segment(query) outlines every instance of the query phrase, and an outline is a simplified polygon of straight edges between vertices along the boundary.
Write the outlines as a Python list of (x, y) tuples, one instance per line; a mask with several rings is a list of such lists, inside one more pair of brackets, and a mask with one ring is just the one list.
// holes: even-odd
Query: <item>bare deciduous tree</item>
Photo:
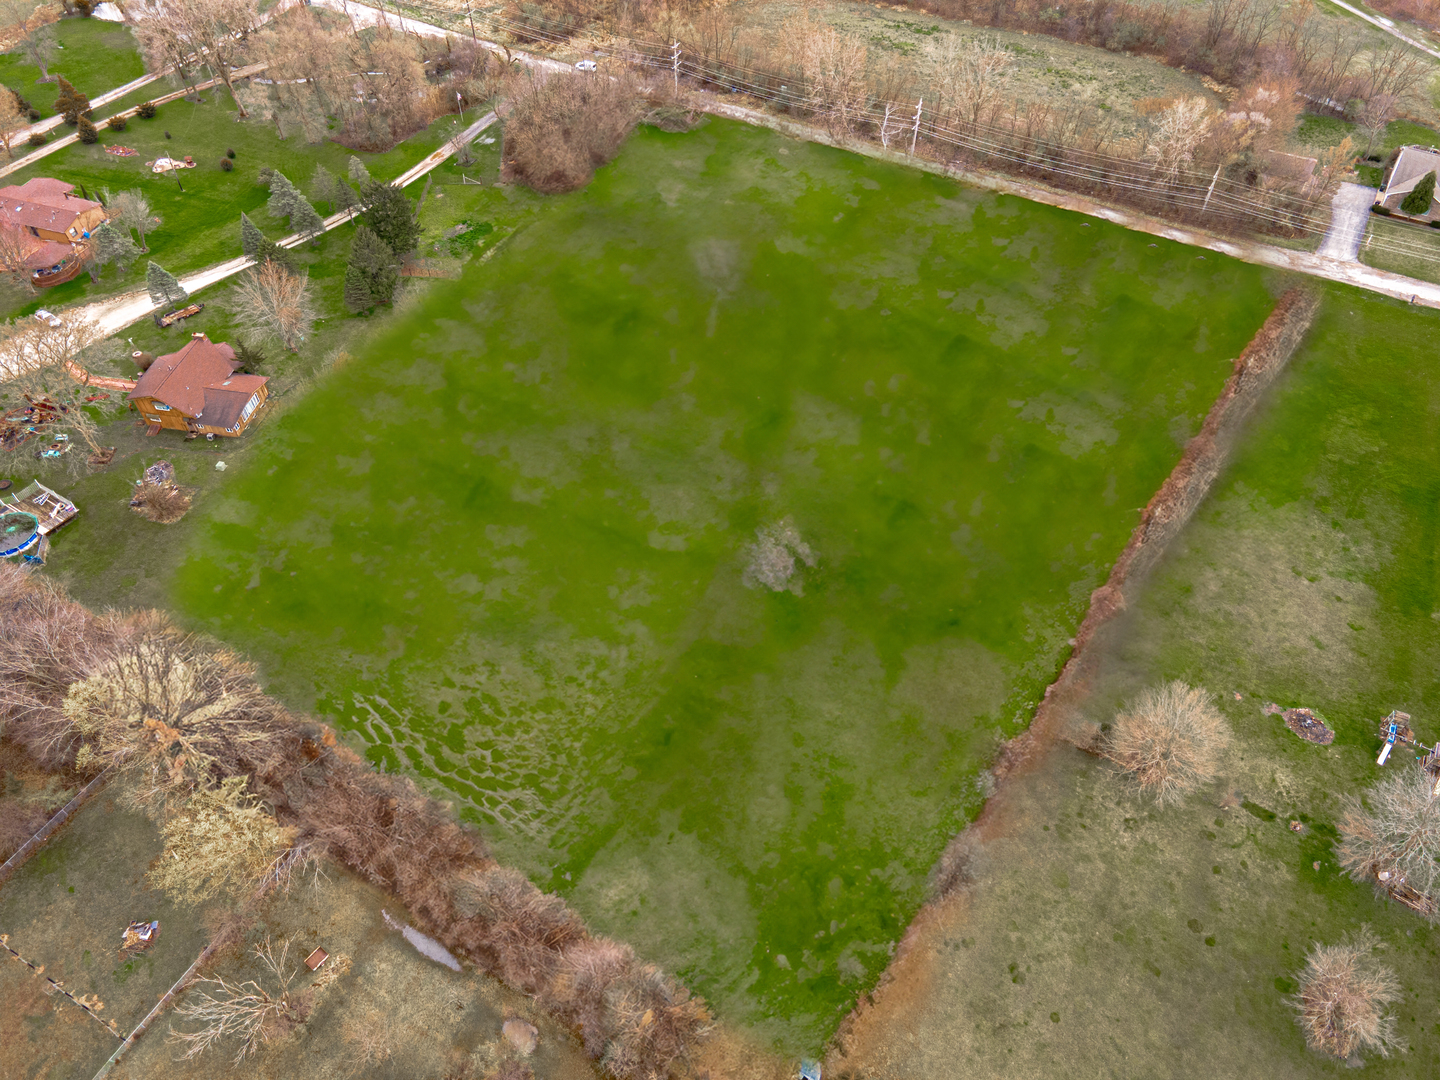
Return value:
[(1340, 863), (1355, 881), (1371, 881), (1380, 889), (1403, 897), (1408, 889), (1430, 902), (1432, 910), (1440, 896), (1440, 799), (1435, 796), (1432, 779), (1423, 769), (1411, 767), (1383, 779), (1366, 791), (1364, 802), (1352, 800), (1339, 824), (1342, 841), (1338, 850)]
[(259, 882), (289, 846), (292, 834), (278, 825), (275, 819), (247, 790), (246, 776), (228, 777), (217, 787), (195, 791), (183, 805), (171, 812), (163, 826), (164, 852), (146, 878), (150, 885), (167, 893), (178, 903), (194, 906), (223, 895), (233, 895)]
[(1343, 1061), (1362, 1051), (1373, 1051), (1387, 1057), (1398, 1044), (1395, 1016), (1389, 1015), (1389, 1005), (1402, 999), (1401, 987), (1392, 970), (1380, 964), (1372, 954), (1380, 943), (1366, 927), (1340, 945), (1313, 945), (1299, 980), (1299, 992), (1289, 1001), (1299, 1014), (1298, 1019), (1310, 1047)]
[(162, 223), (160, 218), (155, 215), (144, 193), (136, 188), (119, 193), (110, 202), (111, 220), (138, 233), (141, 253), (145, 253), (149, 250), (145, 242), (145, 233)]
[(862, 41), (812, 18), (808, 9), (802, 14), (787, 21), (781, 28), (785, 47), (791, 61), (800, 71), (805, 84), (807, 104), (818, 115), (845, 131), (849, 131), (854, 120), (862, 113), (868, 96), (865, 79), (868, 50)]
[[(22, 284), (32, 295), (36, 290), (28, 263), (32, 249), (33, 240), (25, 229), (10, 216), (8, 210), (0, 209), (0, 272), (9, 276), (18, 285)], [(0, 366), (0, 379), (4, 379), (4, 368)]]
[(41, 82), (52, 81), (47, 68), (54, 57), (57, 47), (53, 25), (46, 21), (42, 15), (43, 7), (32, 0), (0, 0), (0, 26), (17, 33), (21, 50), (28, 61), (41, 70)]
[(1103, 749), (1104, 755), (1134, 776), (1142, 791), (1152, 794), (1161, 805), (1181, 801), (1185, 795), (1214, 779), (1218, 771), (1221, 754), (1229, 741), (1229, 729), (1207, 692), (1176, 681), (1146, 691), (1116, 717)]
[(1394, 94), (1374, 94), (1366, 103), (1357, 120), (1357, 126), (1366, 138), (1363, 154), (1369, 156), (1375, 142), (1383, 136), (1395, 114), (1397, 102)]
[(1196, 96), (1179, 100), (1156, 116), (1144, 154), (1163, 175), (1174, 177), (1193, 160), (1195, 152), (1209, 132), (1213, 119), (1206, 99)]
[(233, 70), (241, 65), (247, 37), (258, 23), (258, 12), (254, 0), (158, 0), (143, 10), (136, 23), (142, 42), (167, 63), (183, 64), (190, 53), (198, 53), (227, 87), (241, 117), (249, 116), (233, 85)]
[(268, 935), (263, 943), (255, 947), (254, 954), (267, 972), (268, 989), (255, 980), (233, 983), (219, 976), (198, 980), (175, 1010), (177, 1017), (200, 1026), (195, 1030), (186, 1032), (171, 1028), (169, 1041), (185, 1047), (184, 1058), (194, 1058), (214, 1046), (232, 1040), (240, 1042), (233, 1063), (238, 1064), (262, 1046), (303, 1024), (312, 1008), (306, 994), (295, 992), (294, 983), (299, 968), (292, 969), (288, 953), (293, 939), (285, 939), (277, 952)]
[(1004, 96), (1005, 85), (1014, 61), (1013, 54), (994, 39), (981, 39), (965, 42), (952, 34), (932, 42), (927, 51), (933, 84), (938, 92), (939, 110), (943, 116), (956, 115), (973, 131), (990, 118)]
[(262, 265), (244, 275), (234, 289), (237, 319), (242, 329), (252, 336), (278, 339), (285, 348), (294, 351), (309, 333), (315, 318), (314, 308), (309, 295), (308, 276), (304, 273), (292, 273), (271, 259), (266, 259)]
[(4, 148), (8, 159), (13, 157), (13, 147), (18, 135), (28, 127), (28, 118), (21, 109), (16, 95), (7, 88), (0, 88), (0, 143)]

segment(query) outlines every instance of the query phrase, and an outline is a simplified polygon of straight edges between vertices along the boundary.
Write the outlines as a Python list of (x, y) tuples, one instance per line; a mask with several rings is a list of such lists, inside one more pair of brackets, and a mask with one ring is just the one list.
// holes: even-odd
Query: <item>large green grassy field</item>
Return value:
[[(1421, 918), (1342, 874), (1334, 850), (1342, 806), (1385, 774), (1417, 767), (1403, 750), (1382, 770), (1376, 766), (1378, 721), (1394, 708), (1409, 712), (1421, 740), (1440, 738), (1440, 583), (1435, 556), (1440, 510), (1440, 422), (1434, 314), (1334, 286), (1307, 341), (1257, 417), (1238, 457), (1112, 639), (1083, 718), (1100, 725), (1144, 686), (1177, 677), (1213, 691), (1236, 736), (1218, 782), (1177, 809), (1157, 810), (1104, 762), (1068, 749), (1006, 796), (1005, 826), (984, 861), (980, 886), (929, 944), (936, 948), (924, 998), (905, 998), (906, 1039), (889, 1038), (882, 1023), (848, 1064), (873, 1077), (1043, 1075), (1151, 1077), (1335, 1077), (1347, 1068), (1309, 1051), (1287, 1003), (1312, 942), (1333, 944), (1368, 923), (1404, 988), (1395, 1012), (1402, 1050), (1388, 1060), (1368, 1060), (1366, 1076), (1440, 1076), (1440, 1027), (1435, 989), (1440, 968), (1435, 931)], [(1318, 709), (1337, 732), (1328, 748), (1304, 743), (1261, 707), (1270, 702)]]
[[(186, 619), (259, 658), (275, 691), (340, 722), (384, 766), (418, 773), (488, 829), (502, 855), (570, 898), (596, 928), (623, 937), (686, 977), (721, 1008), (791, 1050), (814, 1048), (882, 967), (919, 901), (936, 852), (984, 798), (977, 778), (999, 739), (1016, 731), (1063, 658), (1076, 618), (1272, 301), (1261, 271), (1042, 207), (736, 125), (715, 123), (687, 136), (643, 130), (587, 190), (555, 200), (492, 258), (431, 289), (275, 422), (188, 520), (190, 555), (173, 578), (173, 602)], [(788, 586), (773, 592), (758, 576), (784, 570), (783, 538), (795, 560)], [(56, 544), (57, 566), (86, 535), (82, 527)]]

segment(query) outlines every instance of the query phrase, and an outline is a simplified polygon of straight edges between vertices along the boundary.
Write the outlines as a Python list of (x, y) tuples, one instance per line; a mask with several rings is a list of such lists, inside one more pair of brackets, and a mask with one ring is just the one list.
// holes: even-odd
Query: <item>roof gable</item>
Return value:
[(1384, 191), (1386, 196), (1411, 191), (1422, 177), (1432, 171), (1440, 170), (1440, 153), (1432, 149), (1415, 146), (1405, 146), (1401, 150), (1392, 169)]
[(128, 399), (150, 397), (192, 418), (203, 415), (206, 407), (206, 390), (231, 378), (238, 363), (229, 344), (211, 342), (204, 334), (197, 334), (178, 352), (157, 357), (129, 394)]

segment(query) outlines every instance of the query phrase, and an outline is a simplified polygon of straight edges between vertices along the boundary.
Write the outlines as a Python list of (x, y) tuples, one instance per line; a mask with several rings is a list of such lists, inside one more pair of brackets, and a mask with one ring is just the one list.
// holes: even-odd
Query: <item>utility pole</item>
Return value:
[(473, 8), (467, 3), (467, 15), (472, 33), (472, 44), (478, 44), (473, 18)]
[(1206, 211), (1217, 182), (1221, 166), (1217, 165), (1215, 173), (1209, 186), (1205, 200), (1202, 206), (1202, 214)]
[(914, 120), (914, 125), (912, 135), (912, 144), (910, 150), (910, 156), (914, 157), (918, 140), (918, 132), (922, 113), (923, 103), (923, 97), (917, 103), (917, 109)]
[(681, 55), (681, 45), (677, 40), (672, 42), (672, 65), (674, 88), (674, 93), (678, 98), (678, 77)]

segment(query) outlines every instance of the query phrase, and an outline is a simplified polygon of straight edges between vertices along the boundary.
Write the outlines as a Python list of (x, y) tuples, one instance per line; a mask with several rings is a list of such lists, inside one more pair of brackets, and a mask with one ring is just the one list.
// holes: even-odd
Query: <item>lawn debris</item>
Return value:
[(202, 311), (206, 305), (202, 302), (198, 302), (179, 310), (162, 315), (157, 313), (155, 317), (156, 324), (162, 328), (167, 328)]
[(1318, 745), (1329, 745), (1334, 742), (1335, 734), (1328, 726), (1320, 715), (1308, 708), (1295, 708), (1285, 709), (1273, 703), (1265, 703), (1262, 712), (1267, 715), (1280, 715), (1288, 728), (1299, 737), (1308, 742)]
[(90, 466), (98, 468), (107, 466), (113, 462), (118, 448), (113, 447), (104, 447), (89, 455), (87, 462)]
[(1298, 820), (1291, 819), (1289, 823), (1289, 827), (1292, 832), (1299, 833), (1303, 831), (1304, 825)]
[(169, 461), (159, 460), (147, 467), (143, 475), (142, 483), (160, 485), (170, 484), (174, 482), (175, 474), (173, 465)]
[(160, 524), (172, 524), (182, 519), (191, 507), (195, 489), (181, 486), (172, 482), (156, 483), (142, 481), (137, 483), (129, 503), (130, 508), (147, 520)]
[(323, 948), (317, 947), (304, 961), (306, 967), (312, 972), (318, 969), (327, 960), (329, 955)]
[(147, 921), (141, 920), (131, 922), (122, 933), (122, 943), (121, 950), (122, 954), (139, 952), (150, 948), (158, 938), (160, 925), (158, 920)]
[(116, 144), (114, 145), (108, 145), (103, 147), (104, 152), (118, 157), (127, 157), (138, 156), (139, 151), (133, 148)]
[(35, 398), (25, 395), (25, 405), (11, 408), (0, 415), (0, 451), (14, 451), (37, 437), (44, 438), (44, 428), (48, 425), (59, 422), (64, 414), (68, 413), (68, 407), (47, 397)]

